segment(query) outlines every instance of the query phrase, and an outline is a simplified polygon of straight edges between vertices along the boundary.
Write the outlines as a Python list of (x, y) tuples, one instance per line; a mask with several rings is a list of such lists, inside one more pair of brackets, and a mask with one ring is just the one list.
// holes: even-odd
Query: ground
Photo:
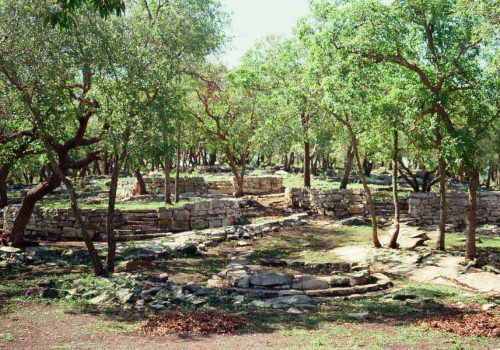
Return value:
[[(228, 297), (210, 301), (203, 309), (214, 309), (245, 317), (251, 324), (232, 335), (183, 335), (153, 336), (140, 333), (140, 323), (154, 315), (124, 308), (100, 309), (83, 300), (77, 301), (65, 298), (47, 299), (27, 297), (23, 291), (37, 284), (40, 280), (87, 276), (88, 281), (94, 281), (86, 265), (47, 264), (15, 269), (0, 269), (0, 349), (236, 349), (305, 349), (309, 350), (336, 349), (500, 349), (499, 337), (462, 336), (429, 328), (421, 322), (435, 316), (455, 317), (464, 313), (483, 314), (485, 309), (500, 320), (498, 301), (492, 293), (483, 293), (469, 286), (454, 284), (450, 286), (434, 278), (417, 278), (422, 271), (428, 272), (440, 268), (439, 275), (451, 272), (435, 259), (426, 260), (421, 258), (427, 248), (412, 250), (372, 250), (369, 238), (372, 230), (367, 226), (339, 226), (336, 222), (320, 217), (312, 217), (307, 226), (287, 228), (254, 240), (250, 246), (238, 247), (238, 241), (227, 241), (216, 247), (209, 248), (202, 256), (158, 259), (146, 268), (150, 273), (167, 272), (171, 282), (183, 284), (194, 281), (203, 284), (228, 264), (228, 255), (238, 249), (249, 249), (251, 259), (267, 258), (300, 259), (309, 262), (323, 262), (341, 258), (371, 259), (372, 268), (388, 272), (395, 284), (389, 293), (356, 300), (334, 301), (321, 305), (317, 310), (300, 314), (291, 314), (284, 310), (257, 308), (250, 303), (238, 304)], [(480, 236), (479, 251), (496, 254), (500, 253), (500, 240), (498, 236)], [(449, 233), (448, 248), (452, 250), (463, 250), (463, 233)], [(261, 203), (268, 207), (279, 206), (280, 198), (271, 196)], [(82, 249), (79, 243), (55, 245), (57, 249)], [(172, 305), (173, 310), (193, 310), (193, 305)], [(386, 238), (390, 233), (381, 228), (381, 239)], [(446, 255), (446, 259), (461, 260), (460, 256)], [(425, 233), (435, 240), (435, 231)], [(460, 270), (458, 276), (469, 276)], [(386, 260), (390, 253), (390, 265)]]

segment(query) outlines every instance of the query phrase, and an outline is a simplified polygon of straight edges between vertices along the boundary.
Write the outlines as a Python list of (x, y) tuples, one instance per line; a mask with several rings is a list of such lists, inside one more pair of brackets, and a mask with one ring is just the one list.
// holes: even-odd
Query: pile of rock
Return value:
[[(389, 278), (379, 273), (371, 273), (367, 267), (354, 264), (331, 263), (324, 266), (320, 264), (307, 264), (295, 261), (291, 262), (283, 260), (280, 268), (252, 264), (247, 260), (249, 253), (242, 254), (234, 253), (230, 264), (221, 272), (213, 276), (209, 282), (209, 286), (224, 288), (228, 291), (263, 300), (255, 301), (254, 304), (261, 307), (286, 308), (293, 306), (300, 309), (307, 309), (314, 308), (314, 304), (334, 298), (347, 298), (388, 289), (392, 284)], [(300, 270), (315, 271), (330, 271), (330, 273), (315, 274), (307, 273)], [(277, 261), (274, 265), (280, 265)], [(348, 268), (349, 272), (345, 272)]]

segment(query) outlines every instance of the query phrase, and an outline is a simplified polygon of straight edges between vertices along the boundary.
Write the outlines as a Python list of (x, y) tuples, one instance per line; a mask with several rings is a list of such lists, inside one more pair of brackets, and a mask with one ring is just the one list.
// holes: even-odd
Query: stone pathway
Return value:
[(477, 268), (462, 265), (465, 257), (458, 255), (434, 251), (427, 247), (421, 247), (414, 250), (405, 250), (379, 249), (367, 247), (352, 246), (335, 248), (331, 252), (341, 260), (363, 264), (368, 264), (376, 271), (382, 271), (392, 276), (404, 278), (417, 282), (424, 282), (459, 287), (494, 295), (500, 294), (500, 275)]

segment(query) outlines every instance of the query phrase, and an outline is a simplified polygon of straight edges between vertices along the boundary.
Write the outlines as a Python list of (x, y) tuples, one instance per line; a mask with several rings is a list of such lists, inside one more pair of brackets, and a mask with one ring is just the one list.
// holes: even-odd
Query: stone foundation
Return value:
[[(408, 211), (409, 217), (413, 219), (422, 225), (434, 225), (439, 223), (439, 193), (410, 193), (408, 196), (409, 209)], [(476, 215), (478, 224), (493, 223), (500, 223), (500, 192), (477, 192), (477, 208)], [(447, 195), (447, 204), (448, 208), (447, 223), (459, 226), (465, 225), (465, 221), (467, 204), (467, 193), (463, 192), (449, 192)]]
[(364, 192), (360, 190), (354, 190), (350, 189), (342, 190), (322, 190), (299, 188), (287, 188), (285, 191), (285, 196), (288, 203), (296, 207), (314, 211), (320, 214), (331, 216), (335, 218), (342, 218), (354, 215), (363, 215), (368, 214)]
[[(238, 200), (232, 199), (217, 199), (187, 204), (179, 208), (163, 208), (148, 211), (142, 210), (116, 211), (116, 228), (117, 239), (131, 240), (145, 232), (153, 232), (158, 233), (172, 231), (185, 231), (189, 230), (221, 227), (235, 224), (241, 216)], [(41, 239), (59, 241), (68, 241), (81, 240), (82, 236), (70, 209), (53, 209), (35, 208), (26, 231), (26, 238)], [(82, 210), (82, 217), (88, 228), (90, 235), (97, 241), (106, 240), (106, 210)], [(9, 232), (19, 206), (10, 206), (4, 210), (4, 232)], [(119, 237), (124, 231), (127, 237)]]
[(231, 262), (223, 271), (216, 275), (209, 281), (209, 285), (220, 287), (225, 287), (228, 291), (266, 300), (267, 301), (254, 304), (261, 307), (287, 308), (292, 304), (299, 308), (309, 308), (312, 303), (321, 301), (325, 298), (335, 298), (339, 297), (346, 298), (350, 296), (385, 290), (392, 286), (390, 279), (381, 273), (370, 273), (369, 266), (365, 266), (343, 262), (320, 264), (307, 264), (301, 261), (293, 261), (274, 259), (265, 259), (255, 262), (251, 262), (247, 259), (251, 253), (242, 254), (235, 253), (231, 258)]
[[(208, 187), (203, 177), (183, 177), (179, 179), (179, 194), (189, 194), (189, 196), (202, 196), (208, 193)], [(117, 193), (117, 198), (123, 199), (131, 197), (139, 193), (139, 189), (135, 178), (125, 178), (123, 179), (119, 179)], [(158, 195), (164, 194), (164, 178), (156, 178), (144, 177), (144, 181), (149, 194)], [(175, 187), (175, 179), (170, 177), (170, 189), (173, 194)]]
[[(223, 197), (232, 196), (235, 190), (234, 184), (235, 180), (207, 181), (202, 177), (184, 177), (179, 179), (179, 193), (185, 197)], [(244, 180), (244, 190), (246, 194), (260, 194), (283, 193), (283, 181), (281, 177), (267, 176), (262, 177), (246, 177)], [(122, 199), (130, 198), (139, 193), (136, 178), (119, 179), (117, 194), (117, 198)], [(144, 177), (144, 181), (148, 192), (153, 195), (162, 195), (164, 192), (164, 178), (154, 178)], [(170, 183), (172, 194), (174, 191), (175, 181), (171, 178)]]

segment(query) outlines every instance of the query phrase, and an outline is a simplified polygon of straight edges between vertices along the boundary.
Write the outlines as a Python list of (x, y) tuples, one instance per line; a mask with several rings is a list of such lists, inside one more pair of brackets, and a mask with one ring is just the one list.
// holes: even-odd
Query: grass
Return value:
[[(497, 253), (500, 253), (500, 237), (496, 236), (476, 235), (476, 246), (479, 251), (489, 251)], [(446, 243), (447, 249), (452, 250), (465, 251), (465, 233), (446, 233)]]
[(311, 263), (316, 263), (331, 262), (333, 258), (330, 252), (331, 249), (341, 246), (348, 246), (352, 245), (365, 246), (371, 245), (370, 239), (371, 231), (371, 227), (367, 226), (334, 227), (324, 228), (305, 226), (303, 227), (298, 227), (282, 231), (266, 240), (258, 240), (254, 242), (254, 251), (248, 258), (252, 260), (263, 258), (296, 259)]
[[(123, 210), (155, 210), (161, 208), (177, 208), (181, 207), (186, 204), (190, 203), (194, 203), (200, 201), (200, 198), (191, 198), (187, 199), (182, 199), (177, 203), (169, 204), (165, 204), (162, 200), (150, 201), (125, 201), (116, 203), (116, 209)], [(40, 206), (49, 209), (70, 209), (69, 200), (57, 199), (53, 200), (46, 200), (41, 202)], [(107, 210), (108, 206), (107, 200), (106, 202), (95, 204), (91, 204), (79, 203), (79, 207), (82, 209)]]

